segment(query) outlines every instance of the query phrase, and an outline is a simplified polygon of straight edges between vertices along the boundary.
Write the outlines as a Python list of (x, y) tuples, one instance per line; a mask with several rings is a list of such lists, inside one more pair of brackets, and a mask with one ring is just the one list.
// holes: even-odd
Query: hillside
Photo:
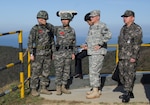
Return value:
[[(19, 57), (18, 51), (20, 51), (16, 48), (3, 46), (0, 46), (0, 67), (4, 67), (6, 65), (10, 63), (14, 63), (18, 61)], [(0, 71), (1, 72), (0, 75), (0, 80), (1, 82), (0, 87), (1, 87), (7, 84), (17, 80), (19, 81), (19, 73), (20, 67), (21, 66), (17, 65), (13, 67), (5, 70)], [(150, 47), (142, 47), (142, 49), (140, 53), (140, 58), (138, 62), (138, 65), (137, 70), (149, 70), (150, 72), (150, 63), (149, 65), (150, 59), (149, 53), (150, 51)], [(109, 51), (105, 58), (104, 64), (101, 73), (112, 73), (112, 71), (115, 66), (115, 51)], [(84, 58), (82, 64), (83, 62), (83, 72), (84, 74), (88, 74), (88, 57)], [(27, 76), (27, 56), (25, 56), (24, 59), (24, 63), (25, 79)], [(51, 75), (55, 75), (54, 67), (52, 67), (51, 72), (50, 76)], [(74, 72), (74, 60), (72, 63), (72, 75)]]

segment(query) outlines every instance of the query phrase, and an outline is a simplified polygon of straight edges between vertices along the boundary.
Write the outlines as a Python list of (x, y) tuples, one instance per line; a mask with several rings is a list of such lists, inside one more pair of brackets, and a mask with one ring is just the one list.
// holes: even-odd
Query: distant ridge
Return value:
[[(18, 56), (19, 49), (17, 48), (10, 47), (6, 46), (0, 46), (0, 67), (2, 67), (8, 64), (9, 63), (13, 63), (18, 60), (19, 57)], [(1, 80), (0, 87), (1, 87), (7, 84), (17, 80), (19, 81), (19, 74), (20, 66), (18, 65), (16, 66), (11, 68), (7, 70), (4, 70), (0, 71), (0, 82)], [(140, 54), (140, 58), (138, 62), (138, 65), (137, 70), (139, 70), (150, 71), (150, 57), (149, 55), (150, 51), (150, 47), (142, 47), (141, 50)], [(112, 73), (112, 71), (115, 66), (115, 51), (108, 51), (108, 52), (105, 58), (103, 66), (101, 73)], [(83, 72), (84, 74), (88, 74), (88, 59), (89, 58), (85, 57), (82, 62), (83, 64)], [(25, 79), (27, 76), (27, 56), (25, 56), (24, 59), (24, 63)], [(49, 75), (55, 75), (54, 67), (51, 68), (51, 74)], [(74, 72), (74, 60), (72, 63), (72, 71), (71, 69), (72, 75)], [(25, 53), (25, 48), (24, 51)]]

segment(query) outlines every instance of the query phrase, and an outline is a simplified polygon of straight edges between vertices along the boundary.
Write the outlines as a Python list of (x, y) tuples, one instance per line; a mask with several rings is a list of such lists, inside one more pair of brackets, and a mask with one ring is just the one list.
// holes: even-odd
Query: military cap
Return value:
[(122, 17), (126, 17), (133, 16), (134, 17), (135, 16), (134, 12), (130, 10), (126, 10), (123, 15), (120, 16)]
[(96, 16), (100, 16), (100, 10), (94, 10), (90, 12), (90, 17)]

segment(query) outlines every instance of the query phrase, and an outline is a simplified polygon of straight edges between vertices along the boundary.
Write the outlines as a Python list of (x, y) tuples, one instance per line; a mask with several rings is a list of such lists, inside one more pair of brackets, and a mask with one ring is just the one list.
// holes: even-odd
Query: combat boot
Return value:
[(56, 86), (56, 95), (61, 95), (62, 93), (62, 91), (60, 90), (62, 90), (61, 87), (62, 86)]
[(40, 94), (44, 94), (51, 95), (52, 93), (52, 92), (47, 90), (45, 86), (42, 86), (40, 92)]
[(86, 91), (86, 95), (88, 95), (92, 94), (93, 91), (92, 90), (87, 92)]
[(134, 95), (132, 91), (130, 93), (130, 98), (134, 98)]
[[(88, 95), (92, 93), (93, 92), (93, 88), (91, 89), (89, 90), (91, 91), (86, 92), (86, 95)], [(100, 89), (99, 92), (100, 96), (102, 94)]]
[(128, 103), (130, 100), (130, 92), (126, 92), (123, 97), (122, 100), (123, 103)]
[[(128, 92), (130, 93), (130, 98), (134, 98), (134, 95), (132, 91)], [(121, 95), (119, 97), (121, 100), (123, 98), (125, 94)]]
[(37, 91), (36, 89), (32, 89), (31, 91), (31, 95), (35, 97), (39, 96), (40, 95)]
[(61, 89), (62, 93), (68, 94), (71, 94), (71, 91), (67, 90), (65, 86), (66, 85), (62, 85), (62, 91)]
[(89, 99), (99, 98), (100, 96), (100, 94), (98, 88), (93, 88), (92, 93), (88, 95), (86, 95), (86, 98)]

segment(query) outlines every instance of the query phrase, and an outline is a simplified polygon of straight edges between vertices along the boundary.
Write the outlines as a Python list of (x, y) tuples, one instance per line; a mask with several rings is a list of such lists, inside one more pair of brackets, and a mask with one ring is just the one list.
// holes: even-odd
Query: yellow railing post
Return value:
[(20, 31), (18, 35), (19, 51), (19, 58), (21, 62), (20, 76), (21, 90), (20, 96), (21, 94), (21, 96), (19, 97), (24, 98), (24, 94), (25, 92), (24, 87), (25, 89), (24, 84), (24, 75), (23, 62), (23, 52), (22, 39), (22, 31)]
[(29, 79), (31, 76), (31, 62), (30, 57), (30, 53), (29, 50), (27, 54), (29, 55), (27, 55), (28, 61), (27, 65), (28, 63), (27, 67), (28, 65), (28, 80), (29, 78), (28, 85), (29, 89), (30, 87), (30, 79)]
[(28, 50), (28, 78), (32, 77), (31, 76), (31, 69), (30, 56), (30, 52)]
[[(119, 51), (118, 46), (119, 48), (118, 44), (108, 44), (108, 47), (116, 47), (116, 64), (119, 60), (118, 55)], [(150, 47), (150, 44), (141, 44), (142, 47)]]
[(19, 62), (13, 63), (9, 63), (11, 64), (5, 65), (7, 66), (1, 69), (9, 68), (17, 64), (18, 64), (22, 65), (19, 67), (21, 67), (20, 70), (20, 81), (21, 85), (20, 83), (19, 88), (21, 88), (21, 92), (20, 95), (21, 93), (21, 98), (24, 98), (24, 91), (25, 93), (24, 86), (24, 75), (23, 62), (23, 51), (22, 38), (23, 40), (22, 36), (22, 32), (20, 29), (19, 31), (9, 32), (1, 34), (0, 35), (1, 36), (5, 35), (18, 33), (18, 37), (19, 49)]
[(119, 50), (118, 49), (118, 45), (116, 45), (116, 64), (117, 64), (119, 60), (118, 56)]
[(118, 44), (108, 44), (108, 47), (116, 47), (116, 65), (119, 60), (118, 57), (118, 51), (119, 53), (118, 48)]

